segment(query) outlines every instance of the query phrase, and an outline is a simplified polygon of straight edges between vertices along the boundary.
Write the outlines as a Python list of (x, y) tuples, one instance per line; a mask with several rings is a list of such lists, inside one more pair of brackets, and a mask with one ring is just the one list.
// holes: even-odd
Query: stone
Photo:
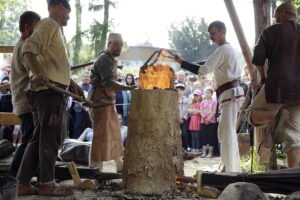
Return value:
[(289, 195), (287, 199), (288, 200), (299, 200), (300, 198), (300, 191), (296, 191), (298, 192), (295, 192)]
[(269, 200), (269, 199), (261, 190), (257, 185), (251, 183), (241, 182), (236, 182), (238, 183), (233, 183), (228, 185), (221, 194), (218, 199), (221, 200)]

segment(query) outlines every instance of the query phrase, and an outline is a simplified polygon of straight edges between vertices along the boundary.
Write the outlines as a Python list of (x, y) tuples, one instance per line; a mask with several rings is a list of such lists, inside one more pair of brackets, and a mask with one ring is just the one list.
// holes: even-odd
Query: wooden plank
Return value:
[(10, 84), (6, 84), (4, 85), (0, 85), (0, 90), (10, 89), (8, 88), (10, 88)]
[(79, 69), (84, 68), (86, 67), (94, 64), (94, 62), (91, 62), (83, 64), (74, 66), (71, 67), (72, 72), (74, 70), (75, 70)]
[(0, 125), (20, 125), (21, 123), (21, 122), (18, 116), (17, 116), (13, 113), (4, 112), (0, 112)]
[(0, 46), (0, 53), (13, 53), (14, 46)]

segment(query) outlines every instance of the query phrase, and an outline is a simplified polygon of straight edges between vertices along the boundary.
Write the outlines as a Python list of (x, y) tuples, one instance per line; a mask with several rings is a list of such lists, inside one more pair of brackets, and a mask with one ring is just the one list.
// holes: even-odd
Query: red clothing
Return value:
[[(201, 129), (201, 128), (200, 125), (201, 127), (200, 121), (201, 123), (201, 118), (200, 114), (191, 114), (191, 117), (189, 125), (189, 130), (192, 131), (200, 131)], [(192, 109), (198, 109), (200, 112), (200, 102), (196, 103), (193, 103), (191, 106)]]

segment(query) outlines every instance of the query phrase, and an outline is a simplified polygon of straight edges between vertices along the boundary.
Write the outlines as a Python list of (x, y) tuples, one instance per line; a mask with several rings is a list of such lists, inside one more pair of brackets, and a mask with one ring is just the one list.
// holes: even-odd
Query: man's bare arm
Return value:
[(260, 80), (259, 84), (262, 85), (265, 83), (265, 77), (266, 79), (265, 75), (264, 66), (256, 66), (256, 67), (258, 71), (260, 76)]

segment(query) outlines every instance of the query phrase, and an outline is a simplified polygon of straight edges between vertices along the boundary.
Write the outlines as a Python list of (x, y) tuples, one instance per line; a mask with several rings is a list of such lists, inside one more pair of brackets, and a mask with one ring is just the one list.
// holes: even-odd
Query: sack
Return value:
[(1, 139), (0, 142), (0, 159), (2, 159), (12, 154), (15, 150), (14, 146), (13, 146), (12, 142), (9, 141), (4, 139)]
[(60, 156), (64, 162), (69, 162), (73, 161), (74, 163), (84, 165), (88, 165), (89, 163), (89, 154), (91, 143), (92, 142), (83, 142), (73, 139), (66, 139), (64, 142), (62, 150), (60, 154)]

